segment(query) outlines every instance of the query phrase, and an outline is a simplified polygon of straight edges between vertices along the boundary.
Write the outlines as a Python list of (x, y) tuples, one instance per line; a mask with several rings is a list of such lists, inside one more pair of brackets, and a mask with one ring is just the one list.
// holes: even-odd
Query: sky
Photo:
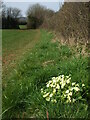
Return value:
[[(21, 0), (21, 1), (23, 1), (23, 2), (20, 2), (20, 0), (18, 0), (18, 1), (17, 0), (11, 0), (12, 2), (10, 2), (10, 0), (4, 0), (4, 1), (7, 7), (16, 7), (16, 8), (19, 8), (22, 11), (22, 16), (26, 16), (26, 12), (29, 7), (29, 6), (32, 6), (33, 4), (38, 3), (44, 6), (47, 8), (51, 9), (51, 10), (54, 10), (55, 12), (58, 11), (60, 7), (60, 4), (63, 0), (60, 0), (58, 1), (58, 0), (48, 0), (48, 2), (42, 2), (42, 1), (46, 1), (46, 0)], [(32, 1), (34, 1), (33, 3)], [(52, 3), (51, 1), (53, 1)], [(16, 2), (17, 1), (17, 2)]]

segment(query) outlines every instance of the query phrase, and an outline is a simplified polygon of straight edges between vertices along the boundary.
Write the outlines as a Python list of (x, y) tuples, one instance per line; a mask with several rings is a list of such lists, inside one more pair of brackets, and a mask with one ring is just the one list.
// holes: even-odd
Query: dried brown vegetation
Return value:
[(68, 43), (71, 43), (71, 41), (75, 43), (79, 42), (81, 44), (85, 43), (88, 44), (88, 32), (89, 16), (89, 8), (90, 4), (88, 2), (86, 3), (85, 3), (81, 2), (83, 3), (77, 2), (78, 3), (71, 2), (67, 2), (66, 4), (65, 2), (61, 9), (50, 18), (46, 20), (46, 18), (43, 24), (44, 27), (55, 31), (57, 34), (58, 32), (58, 36), (60, 36), (64, 37), (65, 41), (66, 39)]

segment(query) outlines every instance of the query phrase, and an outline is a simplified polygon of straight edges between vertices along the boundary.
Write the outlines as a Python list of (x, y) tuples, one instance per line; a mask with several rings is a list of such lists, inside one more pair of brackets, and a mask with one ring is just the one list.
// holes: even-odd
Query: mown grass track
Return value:
[(4, 72), (3, 76), (4, 74), (3, 78), (4, 77), (10, 76), (11, 71), (15, 68), (19, 61), (19, 60), (23, 59), (24, 54), (26, 54), (28, 50), (30, 51), (38, 41), (40, 36), (40, 31), (38, 30), (3, 30), (2, 35), (2, 40), (3, 38), (2, 44), (2, 48), (3, 52), (2, 50), (3, 54), (2, 52), (3, 60), (3, 74)]

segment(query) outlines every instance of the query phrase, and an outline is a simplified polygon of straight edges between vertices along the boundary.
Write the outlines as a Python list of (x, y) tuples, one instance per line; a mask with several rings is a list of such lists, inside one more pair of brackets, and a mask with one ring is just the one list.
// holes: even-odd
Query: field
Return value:
[[(41, 36), (38, 34), (40, 33), (38, 30), (38, 33), (36, 29), (36, 31), (34, 30), (31, 31), (25, 30), (26, 31), (22, 30), (3, 30), (3, 36), (2, 34), (3, 43), (2, 41), (3, 51), (3, 68), (5, 73), (4, 76), (8, 77), (6, 76), (10, 76), (8, 75), (16, 65), (16, 62), (17, 64), (20, 58), (21, 60), (21, 57), (29, 50), (33, 48), (31, 47), (33, 47), (36, 42), (37, 44), (37, 38), (40, 39), (37, 37)], [(9, 70), (9, 73), (8, 72)]]
[[(3, 98), (3, 102), (2, 104), (3, 108), (3, 112), (2, 114), (3, 118), (47, 118), (45, 117), (54, 118), (88, 118), (89, 113), (88, 108), (88, 79), (89, 75), (88, 74), (88, 62), (87, 51), (85, 48), (85, 54), (82, 53), (82, 48), (80, 47), (74, 46), (72, 47), (68, 45), (63, 45), (60, 43), (56, 41), (53, 42), (54, 37), (53, 33), (49, 32), (45, 30), (3, 30), (3, 39), (2, 43), (3, 51), (3, 94), (2, 92)], [(68, 75), (71, 74), (72, 79), (72, 82), (76, 82), (81, 84), (85, 84), (86, 87), (84, 92), (82, 96), (82, 100), (78, 100), (74, 103), (70, 103), (66, 104), (60, 102), (54, 103), (49, 102), (45, 100), (42, 96), (41, 92), (41, 88), (46, 86), (46, 82), (48, 82), (52, 77), (56, 77), (60, 75)]]
[(27, 27), (26, 25), (19, 25), (19, 28), (24, 30), (28, 28)]

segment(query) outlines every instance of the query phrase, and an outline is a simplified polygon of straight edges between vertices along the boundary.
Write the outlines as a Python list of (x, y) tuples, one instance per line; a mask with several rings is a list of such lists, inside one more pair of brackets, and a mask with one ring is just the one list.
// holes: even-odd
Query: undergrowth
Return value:
[(57, 42), (55, 43), (51, 42), (53, 36), (52, 34), (47, 32), (48, 31), (41, 30), (41, 35), (40, 42), (33, 48), (31, 52), (27, 52), (29, 53), (20, 61), (22, 62), (18, 64), (18, 66), (13, 73), (12, 77), (6, 80), (7, 82), (6, 86), (3, 89), (3, 118), (31, 118), (29, 117), (36, 118), (47, 118), (46, 114), (48, 111), (49, 117), (50, 118), (88, 118), (89, 111), (88, 110), (88, 95), (86, 94), (85, 93), (82, 97), (87, 100), (85, 101), (87, 102), (78, 101), (74, 103), (63, 104), (63, 103), (58, 102), (54, 104), (55, 103), (48, 102), (42, 97), (41, 92), (41, 88), (46, 86), (46, 82), (48, 82), (52, 77), (56, 77), (63, 74), (63, 75), (67, 76), (67, 75), (71, 74), (72, 78), (72, 82), (76, 82), (81, 84), (85, 84), (86, 87), (88, 92), (88, 65), (88, 61), (87, 57), (80, 55), (77, 58), (76, 54), (79, 54), (74, 51), (75, 48), (72, 48), (66, 45), (59, 45), (61, 44)]

